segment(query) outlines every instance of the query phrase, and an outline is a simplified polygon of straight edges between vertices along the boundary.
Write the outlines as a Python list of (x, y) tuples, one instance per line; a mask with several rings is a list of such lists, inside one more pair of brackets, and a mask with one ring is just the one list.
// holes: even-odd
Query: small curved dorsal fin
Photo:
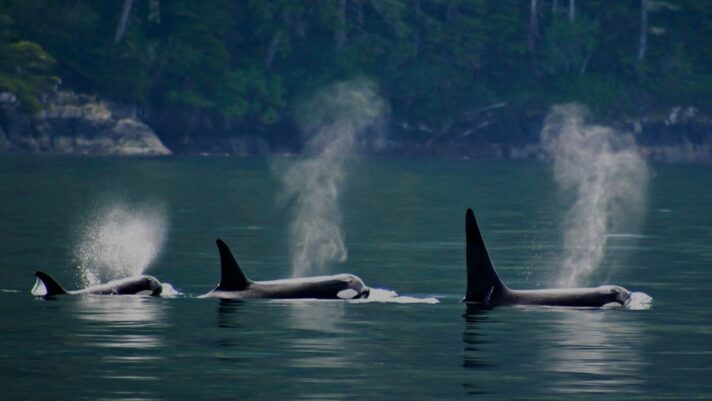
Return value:
[(472, 302), (489, 303), (490, 297), (501, 289), (505, 288), (495, 270), (489, 256), (482, 237), (473, 211), (469, 208), (466, 213), (466, 251), (467, 273), (467, 288), (464, 302)]
[(221, 270), (221, 280), (216, 290), (231, 291), (237, 291), (244, 290), (249, 285), (250, 281), (243, 273), (229, 248), (225, 242), (218, 238), (216, 241), (220, 256)]
[(45, 287), (47, 293), (43, 296), (51, 296), (65, 294), (69, 293), (48, 274), (41, 271), (36, 271), (34, 274), (42, 283)]

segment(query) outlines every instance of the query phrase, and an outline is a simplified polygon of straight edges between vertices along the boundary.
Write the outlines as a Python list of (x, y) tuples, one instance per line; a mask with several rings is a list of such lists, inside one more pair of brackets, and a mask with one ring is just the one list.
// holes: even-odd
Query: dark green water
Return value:
[[(549, 284), (558, 274), (553, 262), (561, 252), (561, 221), (570, 200), (558, 191), (547, 165), (536, 163), (408, 160), (367, 160), (353, 165), (341, 202), (349, 259), (328, 271), (356, 273), (372, 287), (392, 289), (404, 295), (439, 298), (440, 304), (251, 301), (228, 303), (194, 297), (212, 289), (218, 280), (218, 259), (213, 240), (220, 236), (231, 244), (247, 274), (256, 280), (289, 276), (289, 212), (279, 203), (280, 183), (265, 160), (232, 158), (113, 159), (25, 157), (0, 159), (0, 385), (3, 399), (111, 400), (240, 399), (345, 399), (472, 400), (509, 399), (708, 399), (712, 397), (712, 170), (709, 166), (653, 166), (645, 218), (636, 235), (610, 239), (601, 272), (588, 285), (607, 281), (650, 294), (654, 299), (651, 310), (583, 310), (503, 307), (468, 313), (459, 301), (464, 292), (463, 216), (467, 206), (475, 209), (500, 275), (513, 288), (532, 288)], [(65, 297), (50, 301), (32, 298), (33, 271), (42, 267), (71, 289), (80, 285), (75, 253), (88, 217), (105, 204), (118, 201), (133, 205), (163, 204), (168, 228), (165, 247), (147, 272), (172, 285), (185, 294), (174, 298), (111, 297)]]

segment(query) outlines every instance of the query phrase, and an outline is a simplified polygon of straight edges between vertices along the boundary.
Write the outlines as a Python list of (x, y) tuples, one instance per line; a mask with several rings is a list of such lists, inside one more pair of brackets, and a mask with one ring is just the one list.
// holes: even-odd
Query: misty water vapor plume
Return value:
[(75, 248), (75, 256), (83, 285), (89, 286), (115, 279), (143, 274), (160, 252), (165, 240), (168, 224), (164, 207), (155, 205), (145, 206), (134, 206), (117, 202), (101, 209), (84, 224), (79, 242)]
[(293, 275), (297, 277), (323, 270), (328, 263), (345, 261), (348, 255), (341, 228), (341, 214), (339, 202), (346, 174), (346, 161), (353, 156), (364, 134), (381, 122), (387, 113), (387, 104), (378, 94), (376, 86), (372, 82), (364, 80), (355, 80), (331, 85), (320, 90), (304, 102), (296, 111), (297, 121), (306, 139), (303, 157), (288, 166), (281, 175), (285, 198), (291, 201), (293, 219), (290, 228), (290, 247)]
[(597, 270), (604, 258), (608, 233), (626, 229), (633, 229), (638, 224), (644, 207), (648, 176), (646, 163), (638, 151), (634, 138), (631, 134), (618, 132), (608, 127), (585, 124), (586, 110), (582, 105), (568, 104), (553, 107), (546, 119), (541, 135), (542, 144), (554, 162), (554, 178), (563, 190), (573, 192), (575, 201), (566, 214), (564, 222), (564, 252), (561, 263), (561, 273), (558, 284), (567, 287), (578, 286)]

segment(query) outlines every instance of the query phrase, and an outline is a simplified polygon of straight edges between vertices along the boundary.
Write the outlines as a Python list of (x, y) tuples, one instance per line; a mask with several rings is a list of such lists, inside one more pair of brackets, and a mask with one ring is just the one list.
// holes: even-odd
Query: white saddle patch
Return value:
[(611, 303), (607, 303), (602, 306), (604, 308), (621, 308), (623, 305), (621, 303), (617, 302), (609, 302)]
[(359, 293), (355, 290), (350, 288), (348, 289), (342, 290), (337, 293), (337, 297), (341, 299), (353, 299)]
[(38, 278), (37, 277), (36, 282), (31, 291), (31, 294), (38, 297), (47, 295), (48, 291), (46, 287), (42, 281)]

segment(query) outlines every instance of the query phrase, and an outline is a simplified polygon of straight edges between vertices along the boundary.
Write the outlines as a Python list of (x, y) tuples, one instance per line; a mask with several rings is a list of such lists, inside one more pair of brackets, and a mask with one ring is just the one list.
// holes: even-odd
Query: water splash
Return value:
[(346, 174), (345, 161), (352, 156), (362, 134), (382, 119), (387, 109), (386, 104), (378, 94), (375, 85), (368, 81), (359, 80), (334, 84), (319, 91), (310, 99), (302, 103), (296, 111), (297, 120), (302, 130), (308, 137), (305, 147), (305, 156), (287, 167), (281, 176), (285, 199), (292, 201), (293, 220), (290, 229), (290, 247), (293, 276), (297, 277), (322, 271), (328, 263), (346, 261), (348, 254), (341, 229), (341, 215), (339, 200)]
[(649, 310), (652, 306), (653, 298), (647, 294), (642, 292), (631, 292), (629, 299), (626, 301), (625, 308), (631, 310)]
[(169, 283), (163, 282), (161, 283), (162, 289), (161, 294), (160, 294), (162, 298), (169, 298), (178, 297), (184, 295), (181, 291), (177, 289), (171, 284)]
[(637, 149), (634, 137), (630, 134), (618, 132), (610, 128), (585, 124), (586, 109), (580, 105), (568, 104), (553, 107), (546, 119), (541, 135), (542, 144), (554, 162), (554, 173), (556, 181), (562, 189), (575, 192), (575, 202), (566, 214), (564, 225), (564, 252), (559, 286), (572, 287), (587, 279), (600, 265), (605, 253), (607, 233), (620, 230), (625, 226), (636, 227), (644, 207), (648, 175), (646, 163)]
[[(441, 302), (435, 297), (421, 297), (400, 295), (395, 291), (386, 289), (370, 288), (370, 295), (366, 298), (361, 298), (345, 300), (333, 299), (302, 298), (294, 299), (276, 299), (270, 301), (275, 303), (304, 304), (321, 304), (325, 303), (340, 304), (345, 302), (355, 304), (380, 303), (416, 304), (438, 304)], [(313, 311), (311, 312), (313, 316)]]
[(395, 291), (375, 288), (371, 288), (368, 298), (350, 300), (351, 303), (389, 303), (412, 304), (438, 304), (439, 300), (434, 297), (424, 297), (402, 296)]
[(168, 226), (165, 209), (159, 206), (132, 206), (125, 204), (114, 204), (101, 210), (84, 225), (80, 241), (75, 249), (75, 257), (77, 261), (81, 280), (84, 286), (90, 286), (111, 280), (142, 274), (159, 254), (164, 242)]

